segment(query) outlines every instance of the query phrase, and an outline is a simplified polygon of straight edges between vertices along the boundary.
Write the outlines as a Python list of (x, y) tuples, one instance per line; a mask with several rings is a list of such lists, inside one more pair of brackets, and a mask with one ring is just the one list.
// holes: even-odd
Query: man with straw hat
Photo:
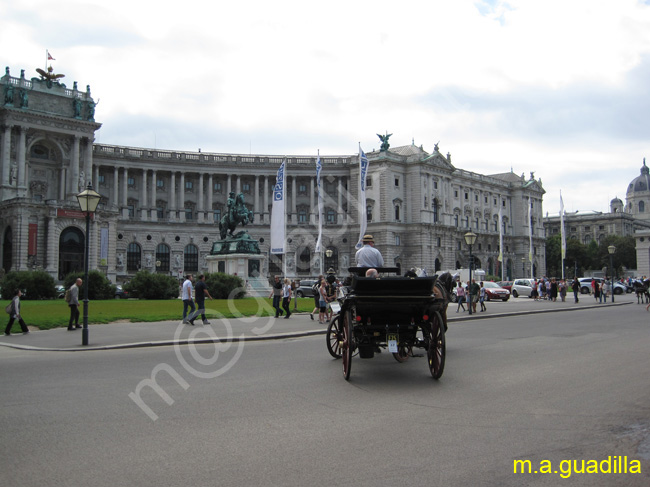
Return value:
[(359, 267), (367, 267), (369, 268), (384, 267), (384, 262), (381, 252), (374, 247), (374, 239), (371, 234), (364, 235), (362, 240), (363, 244), (362, 248), (357, 251), (355, 256), (356, 266)]

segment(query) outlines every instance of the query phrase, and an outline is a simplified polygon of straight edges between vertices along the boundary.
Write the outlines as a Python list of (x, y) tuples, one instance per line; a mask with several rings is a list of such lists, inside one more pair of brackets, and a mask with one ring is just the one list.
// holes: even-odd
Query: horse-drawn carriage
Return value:
[[(352, 357), (358, 354), (360, 358), (372, 358), (378, 348), (387, 348), (400, 363), (412, 356), (414, 347), (426, 349), (429, 369), (434, 379), (440, 379), (444, 370), (446, 348), (445, 344), (446, 312), (448, 301), (448, 286), (436, 277), (365, 277), (366, 268), (348, 268), (353, 275), (352, 281), (339, 297), (340, 311), (330, 322), (327, 333), (327, 347), (333, 357), (342, 359), (344, 376), (347, 381), (350, 376)], [(380, 274), (399, 272), (399, 268), (377, 268)]]

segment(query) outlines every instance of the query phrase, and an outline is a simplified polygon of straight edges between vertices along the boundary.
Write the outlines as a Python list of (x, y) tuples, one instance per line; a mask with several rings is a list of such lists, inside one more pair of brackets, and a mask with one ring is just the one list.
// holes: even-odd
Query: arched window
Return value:
[[(83, 232), (79, 229), (75, 227), (68, 227), (62, 231), (59, 241), (59, 279), (63, 280), (67, 274), (74, 272), (82, 272), (84, 268), (84, 256), (85, 240)], [(6, 258), (6, 253), (3, 260), (6, 270), (10, 270), (11, 260), (8, 266), (4, 261)], [(11, 228), (5, 234), (5, 247), (7, 244), (7, 234), (11, 235)]]
[(131, 271), (136, 272), (140, 270), (141, 264), (141, 248), (139, 244), (133, 242), (128, 245), (127, 250), (127, 271)]
[(442, 265), (441, 267), (441, 262), (437, 257), (435, 260), (435, 271), (436, 273), (440, 271), (441, 271)]
[[(156, 249), (156, 270), (159, 272), (169, 272), (170, 268), (170, 251), (169, 247), (165, 244), (159, 244)], [(160, 265), (157, 263), (160, 262)]]
[(400, 206), (399, 204), (395, 204), (394, 208), (395, 218), (396, 221), (400, 221)]
[(199, 258), (198, 248), (192, 244), (188, 244), (184, 250), (184, 270), (188, 272), (198, 272), (198, 256)]
[(644, 201), (640, 201), (638, 206), (639, 208), (639, 213), (643, 213), (645, 210), (645, 205)]
[(311, 253), (309, 247), (304, 247), (299, 254), (297, 261), (297, 273), (303, 273), (309, 275), (310, 271), (311, 257)]
[(373, 209), (372, 205), (367, 205), (366, 210), (367, 218), (367, 222), (371, 222), (373, 219)]

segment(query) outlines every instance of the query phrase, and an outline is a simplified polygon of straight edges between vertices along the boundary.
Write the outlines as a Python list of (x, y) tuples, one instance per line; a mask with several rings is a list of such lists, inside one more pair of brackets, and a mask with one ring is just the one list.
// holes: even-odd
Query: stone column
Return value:
[(172, 170), (171, 174), (170, 185), (169, 209), (170, 209), (169, 217), (171, 221), (176, 221), (176, 201), (175, 180), (176, 174)]
[(119, 199), (119, 171), (117, 167), (114, 167), (113, 182), (113, 198), (112, 205), (116, 207), (117, 208), (119, 208), (120, 204)]
[(45, 220), (45, 233), (47, 236), (47, 241), (45, 242), (46, 248), (46, 253), (44, 258), (46, 263), (45, 269), (54, 279), (58, 280), (59, 276), (55, 274), (58, 264), (58, 260), (56, 252), (59, 236), (56, 232), (56, 219), (52, 217), (47, 217)]
[(339, 176), (338, 179), (338, 186), (337, 191), (338, 189), (337, 212), (337, 223), (342, 224), (344, 220), (344, 215), (342, 203), (343, 189), (343, 178)]
[(236, 195), (238, 195), (241, 191), (241, 176), (238, 175), (236, 179)]
[[(88, 182), (92, 182), (92, 167), (93, 167), (92, 163), (93, 159), (92, 158), (93, 138), (86, 138), (86, 144), (84, 148), (84, 176), (85, 174), (84, 183), (84, 188), (87, 188)], [(97, 180), (93, 181), (93, 186), (96, 191), (96, 187)]]
[(147, 197), (147, 175), (148, 169), (142, 169), (142, 173), (141, 182), (142, 185), (141, 190), (140, 202), (141, 220), (143, 221), (147, 221), (148, 206)]
[(71, 156), (70, 161), (70, 167), (69, 182), (70, 180), (68, 199), (76, 200), (76, 196), (79, 192), (79, 168), (80, 140), (80, 136), (74, 136), (73, 140)]
[(184, 222), (185, 220), (185, 203), (184, 199), (185, 187), (185, 176), (184, 172), (180, 172), (179, 188), (178, 201), (179, 217), (179, 221)]
[(310, 181), (310, 205), (309, 220), (311, 225), (316, 225), (316, 215), (319, 209), (315, 205), (315, 178), (311, 176)]
[(296, 176), (292, 176), (292, 191), (291, 210), (292, 218), (290, 221), (293, 223), (297, 223), (297, 216), (296, 195), (296, 191), (297, 185)]
[(157, 170), (153, 169), (152, 172), (151, 187), (152, 185), (151, 194), (151, 204), (150, 202), (151, 212), (150, 216), (152, 221), (157, 221)]
[(263, 203), (264, 205), (262, 211), (262, 218), (264, 223), (267, 224), (269, 223), (268, 213), (269, 195), (269, 176), (264, 176), (264, 184)]
[(25, 158), (26, 150), (26, 128), (18, 125), (18, 140), (16, 149), (17, 167), (17, 180), (18, 196), (24, 196), (26, 185), (26, 156)]
[(5, 186), (10, 183), (10, 172), (11, 166), (10, 153), (11, 133), (12, 125), (6, 125), (2, 127), (2, 138), (0, 146), (0, 162), (2, 166), (2, 185)]
[(259, 190), (260, 186), (259, 181), (260, 176), (256, 174), (255, 178), (254, 195), (254, 210), (255, 220), (254, 218), (255, 223), (261, 223), (262, 220), (262, 216), (260, 212), (259, 203)]
[(226, 196), (228, 197), (231, 191), (232, 191), (231, 187), (232, 189), (231, 175), (227, 175), (226, 178)]
[(125, 208), (128, 204), (128, 168), (124, 167), (123, 170), (123, 174), (121, 184), (122, 182), (122, 201), (121, 206)]
[(214, 183), (213, 174), (209, 174), (208, 179), (207, 201), (208, 221), (212, 223), (214, 220), (213, 205), (213, 201)]
[(199, 175), (199, 186), (197, 198), (197, 202), (198, 220), (199, 223), (204, 223), (204, 175), (205, 174), (201, 173)]

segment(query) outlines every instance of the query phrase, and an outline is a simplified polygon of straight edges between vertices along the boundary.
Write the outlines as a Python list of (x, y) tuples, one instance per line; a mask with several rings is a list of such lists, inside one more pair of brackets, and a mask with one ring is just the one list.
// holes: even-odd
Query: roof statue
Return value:
[(53, 82), (58, 82), (58, 79), (62, 78), (66, 75), (62, 74), (55, 74), (51, 65), (50, 65), (46, 71), (40, 68), (36, 68), (36, 72), (37, 71), (41, 77), (41, 81), (45, 81), (48, 88), (52, 87)]
[(386, 151), (388, 150), (390, 146), (388, 142), (389, 137), (393, 135), (391, 134), (387, 134), (386, 132), (386, 135), (382, 135), (378, 134), (377, 135), (382, 142), (380, 149), (380, 151)]

